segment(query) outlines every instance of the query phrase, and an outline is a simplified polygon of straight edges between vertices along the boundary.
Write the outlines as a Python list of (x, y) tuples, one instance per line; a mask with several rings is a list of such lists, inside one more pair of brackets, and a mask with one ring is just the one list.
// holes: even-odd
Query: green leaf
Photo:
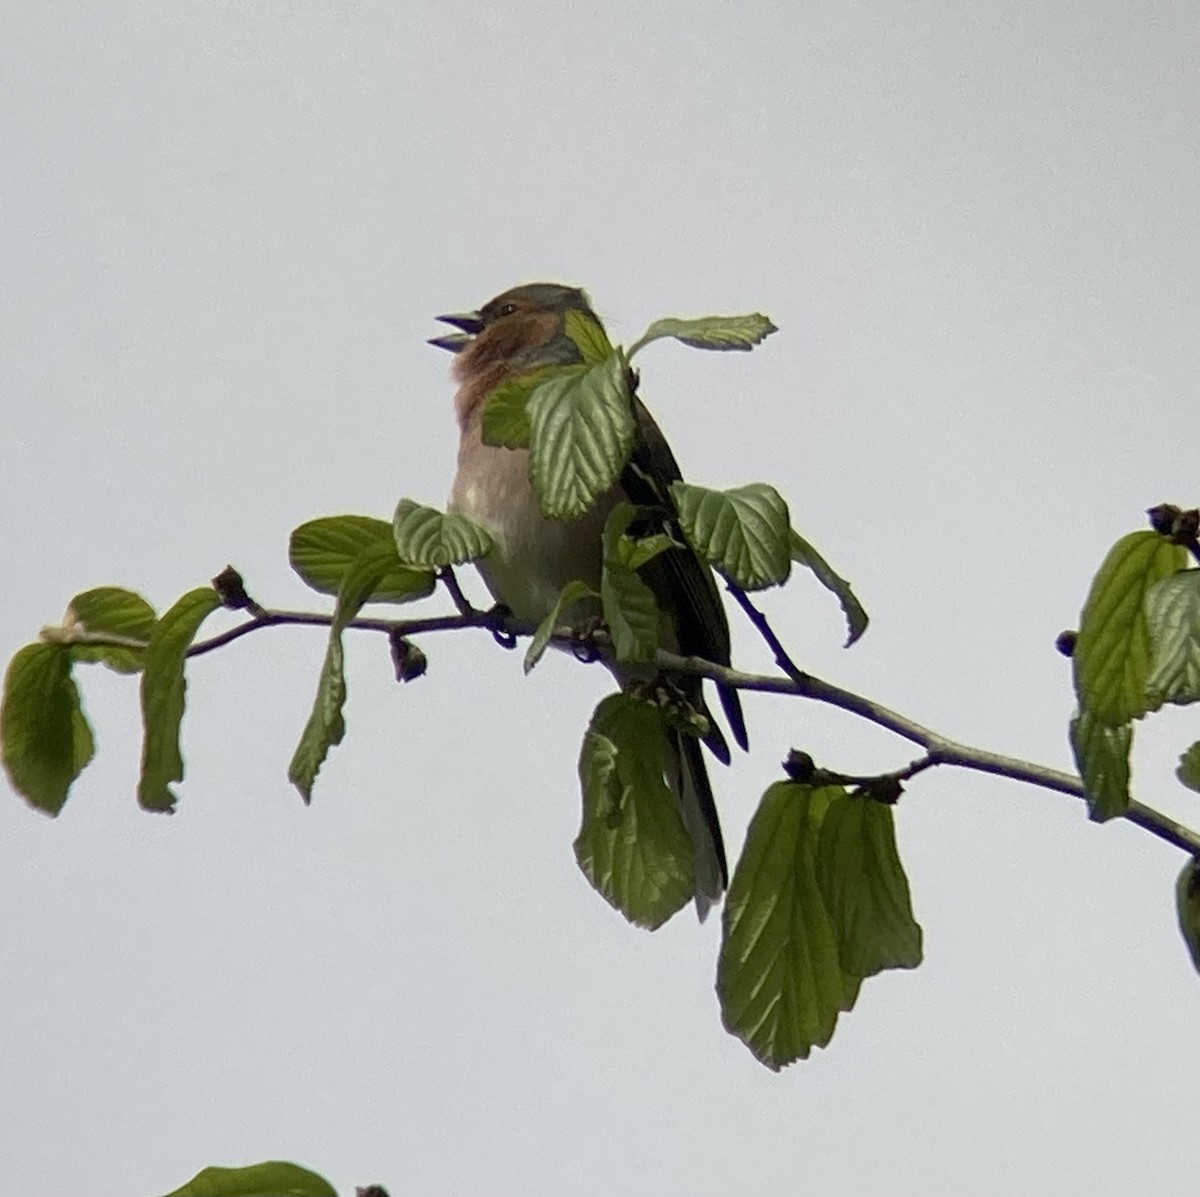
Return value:
[(204, 619), (221, 605), (219, 594), (210, 586), (195, 589), (182, 596), (158, 621), (147, 648), (141, 683), (141, 700), (144, 734), (138, 802), (146, 810), (171, 812), (177, 802), (169, 783), (183, 781), (184, 765), (179, 742), (179, 731), (185, 708), (186, 681), (184, 671), (186, 653)]
[(791, 545), (787, 503), (773, 487), (759, 483), (724, 491), (718, 491), (677, 481), (670, 486), (685, 534), (694, 548), (731, 582), (745, 590), (752, 591), (783, 583), (789, 575), (791, 566)]
[(481, 414), (481, 437), (485, 444), (512, 449), (529, 448), (530, 429), (527, 405), (530, 395), (545, 382), (556, 377), (579, 377), (589, 369), (586, 364), (543, 367), (505, 380), (499, 384), (486, 401)]
[[(154, 630), (156, 617), (153, 607), (138, 593), (115, 587), (102, 587), (80, 593), (70, 601), (64, 621), (64, 630), (114, 636), (148, 642)], [(75, 661), (101, 662), (118, 673), (137, 673), (143, 666), (145, 649), (113, 647), (75, 643), (70, 650)]]
[(345, 575), (338, 596), (313, 708), (289, 766), (288, 778), (297, 788), (306, 804), (310, 802), (315, 779), (331, 748), (341, 742), (346, 732), (343, 711), (346, 695), (342, 634), (395, 563), (395, 551), (390, 544), (376, 542), (365, 547)]
[(1185, 787), (1200, 793), (1200, 741), (1198, 741), (1183, 753), (1176, 771), (1176, 776)]
[(625, 360), (619, 350), (581, 373), (560, 375), (539, 385), (526, 404), (530, 423), (530, 475), (544, 514), (550, 518), (578, 518), (588, 511), (602, 494), (614, 485), (630, 453), (635, 432)]
[(1173, 574), (1152, 585), (1146, 593), (1145, 610), (1153, 647), (1152, 665), (1146, 684), (1146, 694), (1149, 705), (1154, 709), (1166, 702), (1182, 705), (1200, 701), (1200, 570), (1190, 569)]
[(1070, 744), (1083, 782), (1091, 820), (1099, 822), (1124, 814), (1128, 809), (1130, 801), (1130, 770), (1129, 759), (1133, 730), (1131, 722), (1116, 728), (1107, 726), (1095, 719), (1085, 706), (1071, 721), (1069, 731)]
[(394, 543), (400, 559), (404, 564), (433, 568), (462, 564), (485, 556), (492, 549), (492, 539), (485, 530), (463, 515), (446, 514), (404, 498), (398, 503), (393, 524)]
[(578, 309), (569, 309), (564, 319), (564, 333), (575, 345), (579, 350), (583, 363), (589, 366), (604, 362), (613, 352), (613, 347), (603, 327), (595, 317)]
[(815, 788), (782, 781), (768, 788), (754, 817), (726, 899), (723, 918), (724, 936), (718, 967), (717, 987), (725, 1028), (742, 1040), (759, 1060), (774, 1070), (808, 1056), (813, 1046), (824, 1047), (832, 1038), (839, 1013), (852, 1007), (862, 979), (846, 972), (839, 958), (838, 943), (817, 878), (816, 861), (823, 820), (831, 801), (842, 794), (840, 787)]
[(768, 317), (759, 313), (741, 315), (701, 317), (693, 319), (665, 318), (654, 322), (629, 351), (630, 358), (647, 344), (659, 339), (672, 337), (691, 347), (712, 350), (731, 350), (748, 351), (778, 330)]
[(1200, 861), (1193, 857), (1183, 867), (1177, 880), (1176, 891), (1177, 912), (1180, 930), (1196, 970), (1200, 973)]
[(604, 362), (613, 352), (613, 348), (603, 328), (595, 319), (573, 308), (564, 317), (564, 334), (575, 343), (581, 357), (581, 363), (544, 367), (504, 380), (490, 394), (483, 408), (481, 418), (481, 437), (485, 444), (512, 449), (528, 448), (530, 443), (530, 425), (527, 406), (530, 395), (544, 383), (555, 378), (562, 380), (579, 379), (593, 365)]
[(659, 645), (659, 609), (653, 593), (628, 563), (636, 552), (636, 542), (625, 536), (625, 530), (636, 511), (632, 504), (622, 502), (615, 505), (607, 517), (603, 537), (603, 565), (601, 579), (601, 597), (604, 619), (612, 636), (614, 653), (619, 661), (649, 662), (653, 660)]
[(71, 650), (59, 644), (31, 644), (18, 651), (7, 668), (0, 708), (0, 757), (12, 787), (34, 807), (55, 816), (64, 807), (70, 786), (94, 756), (94, 742), (71, 671)]
[(338, 1197), (330, 1182), (317, 1174), (296, 1164), (284, 1161), (270, 1161), (240, 1168), (209, 1167), (204, 1169), (185, 1185), (169, 1193), (164, 1197)]
[(551, 610), (538, 626), (532, 639), (524, 660), (524, 671), (527, 675), (542, 658), (555, 630), (559, 625), (564, 610), (568, 610), (582, 599), (595, 596), (596, 592), (580, 580), (571, 580), (563, 587)]
[(908, 881), (896, 845), (892, 807), (866, 797), (845, 795), (831, 799), (823, 821), (817, 849), (817, 878), (837, 938), (841, 965), (851, 975), (866, 977), (890, 968), (915, 968), (922, 960), (922, 929), (913, 917)]
[(574, 848), (580, 868), (596, 890), (631, 922), (654, 930), (690, 901), (695, 891), (695, 849), (681, 817), (678, 804), (664, 781), (665, 721), (657, 706), (617, 693), (602, 700), (595, 711), (583, 743), (579, 765), (584, 817)]
[[(392, 526), (384, 520), (360, 515), (341, 515), (315, 519), (299, 526), (291, 534), (289, 545), (289, 563), (307, 585), (320, 593), (336, 595), (346, 574), (361, 552), (370, 545), (385, 543), (396, 553)], [(429, 569), (402, 565), (396, 556), (393, 566), (381, 580), (368, 602), (400, 603), (428, 596), (437, 584)]]
[(847, 622), (848, 636), (844, 646), (848, 648), (860, 638), (868, 626), (868, 615), (853, 592), (849, 583), (835, 572), (811, 544), (794, 530), (790, 528), (790, 551), (792, 560), (810, 569), (818, 581), (835, 595), (840, 603)]
[(1152, 531), (1138, 531), (1125, 536), (1112, 547), (1094, 580), (1082, 612), (1073, 658), (1074, 683), (1081, 709), (1086, 709), (1100, 725), (1117, 728), (1146, 713), (1150, 706), (1145, 693), (1151, 657), (1150, 629), (1145, 614), (1145, 596), (1154, 583), (1177, 572), (1185, 562), (1184, 549)]

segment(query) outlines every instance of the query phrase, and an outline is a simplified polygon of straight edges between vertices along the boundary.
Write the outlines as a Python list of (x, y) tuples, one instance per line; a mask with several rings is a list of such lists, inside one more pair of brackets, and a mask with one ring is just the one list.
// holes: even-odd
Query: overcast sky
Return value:
[[(642, 355), (643, 390), (690, 478), (715, 487), (770, 480), (789, 498), (794, 522), (851, 579), (874, 618), (866, 639), (847, 653), (837, 606), (803, 578), (763, 602), (805, 666), (978, 745), (1068, 768), (1069, 665), (1053, 651), (1107, 547), (1161, 500), (1195, 505), (1200, 257), (1195, 3), (474, 3), (78, 3), (8, 0), (0, 10), (0, 433), (1, 655), (6, 660), (79, 591), (102, 583), (136, 587), (161, 608), (232, 561), (265, 605), (320, 607), (287, 569), (288, 530), (313, 516), (349, 511), (388, 516), (400, 496), (442, 504), (455, 461), (447, 356), (425, 345), (436, 313), (473, 306), (515, 282), (549, 278), (587, 286), (616, 339), (632, 340), (653, 317), (761, 309), (783, 330), (752, 355), (707, 355), (664, 342)], [(425, 638), (429, 676), (398, 688), (379, 638), (351, 641), (349, 727), (305, 810), (284, 773), (310, 704), (324, 640), (309, 630), (269, 630), (194, 664), (184, 733), (188, 774), (174, 818), (136, 810), (137, 683), (91, 667), (81, 679), (99, 750), (56, 822), (0, 790), (0, 1192), (28, 1197), (151, 1197), (208, 1165), (295, 1158), (347, 1191), (376, 1179), (400, 1195), (678, 1193), (1177, 1194), (1194, 1190), (1200, 987), (1173, 925), (1178, 853), (1126, 824), (1093, 827), (1073, 799), (965, 773), (922, 774), (896, 813), (928, 957), (920, 970), (870, 980), (828, 1049), (775, 1076), (722, 1030), (713, 985), (720, 924), (682, 914), (653, 936), (630, 927), (591, 891), (574, 864), (578, 739), (607, 675), (556, 656), (529, 677), (482, 633)], [(714, 779), (732, 850), (789, 747), (855, 773), (905, 764), (911, 748), (840, 713), (781, 698), (747, 699), (753, 752)], [(1136, 754), (1138, 796), (1200, 824), (1200, 800), (1174, 782), (1175, 756), (1200, 735), (1193, 708), (1153, 721)], [(766, 669), (766, 651), (739, 625), (736, 662)]]

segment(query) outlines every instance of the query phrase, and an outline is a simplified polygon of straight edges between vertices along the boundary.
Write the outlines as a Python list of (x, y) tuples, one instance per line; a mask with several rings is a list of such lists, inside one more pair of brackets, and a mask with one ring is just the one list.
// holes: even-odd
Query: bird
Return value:
[[(481, 423), (485, 400), (505, 381), (538, 369), (582, 363), (581, 350), (566, 330), (568, 312), (604, 328), (584, 289), (559, 283), (541, 282), (514, 286), (474, 310), (435, 317), (457, 331), (431, 338), (429, 343), (457, 355), (451, 372), (456, 382), (455, 407), (460, 439), (448, 510), (467, 517), (490, 533), (494, 548), (476, 564), (493, 598), (507, 609), (521, 630), (533, 630), (553, 609), (563, 585), (576, 578), (598, 591), (602, 567), (602, 532), (609, 514), (620, 501), (663, 511), (668, 522), (677, 515), (668, 487), (682, 475), (666, 439), (635, 391), (632, 397), (635, 431), (632, 449), (618, 481), (578, 520), (545, 517), (529, 477), (529, 451), (484, 444)], [(663, 616), (662, 648), (730, 665), (730, 629), (712, 570), (687, 544), (675, 526), (676, 545), (644, 564), (638, 572), (654, 595)], [(695, 905), (701, 921), (728, 887), (729, 877), (720, 822), (698, 737), (666, 726), (665, 777), (695, 848)], [(701, 678), (679, 675), (670, 684), (708, 726), (701, 739), (722, 764), (731, 761), (727, 742), (704, 702)], [(745, 750), (749, 739), (737, 691), (719, 684), (718, 693), (735, 741)], [(645, 678), (646, 670), (614, 662), (609, 667), (623, 687)]]

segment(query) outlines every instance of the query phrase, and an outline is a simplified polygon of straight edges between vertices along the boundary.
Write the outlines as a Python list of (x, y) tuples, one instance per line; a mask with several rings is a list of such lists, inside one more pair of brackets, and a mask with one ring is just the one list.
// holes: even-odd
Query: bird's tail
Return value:
[(720, 899), (728, 884), (728, 874), (722, 835), (718, 815), (701, 749), (701, 741), (695, 736), (669, 727), (667, 734), (666, 770), (668, 782), (679, 803), (684, 824), (695, 846), (695, 903), (699, 918), (703, 922), (712, 905)]

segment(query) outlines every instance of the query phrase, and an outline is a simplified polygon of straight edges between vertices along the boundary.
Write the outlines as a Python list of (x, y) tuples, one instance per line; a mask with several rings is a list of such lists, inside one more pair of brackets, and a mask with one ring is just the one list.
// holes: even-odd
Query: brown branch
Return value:
[[(957, 742), (869, 698), (800, 670), (785, 652), (766, 619), (736, 587), (729, 588), (774, 652), (785, 676), (746, 673), (694, 656), (682, 656), (659, 649), (655, 663), (666, 672), (698, 676), (736, 689), (802, 697), (842, 709), (925, 749), (925, 755), (892, 775), (899, 782), (936, 765), (948, 765), (999, 776), (1079, 798), (1086, 798), (1082, 780), (1076, 775)], [(429, 632), (476, 628), (511, 635), (503, 610), (480, 611), (473, 609), (464, 613), (403, 620), (355, 618), (346, 627), (401, 637)], [(331, 614), (262, 609), (253, 619), (190, 646), (187, 656), (201, 656), (262, 628), (284, 626), (331, 626)], [(1200, 858), (1200, 834), (1155, 809), (1133, 800), (1123, 816), (1138, 827), (1192, 855)], [(71, 629), (70, 642), (125, 648), (145, 648), (145, 642), (126, 637)], [(563, 626), (551, 638), (557, 645), (570, 649), (579, 645), (578, 630)], [(592, 633), (591, 640), (598, 648), (597, 659), (611, 658), (611, 640), (603, 630)], [(61, 635), (65, 629), (44, 629), (43, 636)]]

